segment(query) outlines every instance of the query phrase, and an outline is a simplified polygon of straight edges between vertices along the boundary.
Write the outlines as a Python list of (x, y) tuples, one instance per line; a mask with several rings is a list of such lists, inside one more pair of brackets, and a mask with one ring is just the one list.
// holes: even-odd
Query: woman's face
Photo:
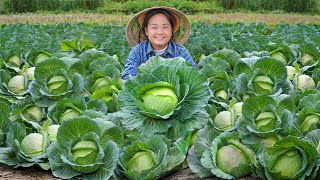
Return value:
[(165, 48), (170, 40), (172, 35), (172, 28), (170, 23), (166, 16), (160, 13), (153, 15), (149, 20), (145, 30), (146, 36), (147, 34), (148, 38), (151, 43), (152, 47), (156, 50), (161, 50)]

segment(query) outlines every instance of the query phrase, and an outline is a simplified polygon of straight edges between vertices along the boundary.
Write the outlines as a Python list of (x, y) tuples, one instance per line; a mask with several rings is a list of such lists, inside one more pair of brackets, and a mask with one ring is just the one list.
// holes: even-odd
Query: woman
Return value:
[(162, 7), (155, 7), (153, 8), (146, 9), (136, 14), (129, 22), (126, 31), (127, 40), (133, 47), (129, 55), (127, 62), (124, 67), (122, 78), (125, 80), (129, 79), (129, 75), (135, 76), (137, 73), (137, 69), (141, 64), (146, 62), (149, 58), (157, 54), (162, 57), (167, 58), (181, 57), (187, 60), (191, 65), (195, 66), (195, 63), (186, 48), (182, 46), (188, 39), (190, 31), (190, 24), (186, 16), (182, 13), (174, 8)]

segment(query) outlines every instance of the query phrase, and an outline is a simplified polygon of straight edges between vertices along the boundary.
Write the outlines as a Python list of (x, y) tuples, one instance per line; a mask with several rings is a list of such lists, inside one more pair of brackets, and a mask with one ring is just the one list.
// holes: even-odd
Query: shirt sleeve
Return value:
[(180, 57), (181, 57), (185, 59), (194, 67), (196, 66), (196, 64), (190, 54), (188, 50), (184, 47), (181, 49), (181, 52)]
[(137, 71), (136, 71), (139, 64), (140, 58), (141, 60), (138, 50), (138, 48), (132, 48), (130, 52), (122, 74), (122, 79), (124, 80), (128, 80), (130, 75), (135, 76), (137, 73)]

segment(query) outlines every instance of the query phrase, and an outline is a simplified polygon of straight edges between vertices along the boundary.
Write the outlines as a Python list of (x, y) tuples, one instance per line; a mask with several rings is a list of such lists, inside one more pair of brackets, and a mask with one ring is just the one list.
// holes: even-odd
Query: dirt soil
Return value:
[[(55, 178), (51, 173), (51, 171), (45, 171), (43, 170), (39, 167), (19, 168), (14, 168), (0, 163), (0, 180), (57, 180), (60, 178)], [(201, 179), (195, 175), (197, 174), (193, 174), (189, 168), (182, 170), (166, 177), (161, 180), (199, 180)], [(239, 179), (237, 180), (253, 180), (255, 179), (251, 177), (248, 177)], [(208, 178), (205, 180), (218, 180), (218, 178)]]

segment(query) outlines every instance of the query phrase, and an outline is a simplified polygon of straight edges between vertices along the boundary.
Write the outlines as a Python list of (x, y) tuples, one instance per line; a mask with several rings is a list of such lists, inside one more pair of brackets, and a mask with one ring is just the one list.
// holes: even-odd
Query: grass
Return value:
[[(107, 24), (126, 24), (133, 15), (113, 14), (85, 13), (76, 13), (52, 14), (46, 13), (38, 14), (26, 13), (28, 14), (4, 15), (0, 15), (0, 24), (14, 24), (18, 23), (39, 24), (45, 24), (68, 23), (79, 23), (100, 24), (98, 25)], [(293, 24), (303, 23), (308, 24), (320, 24), (320, 15), (312, 15), (290, 14), (269, 14), (247, 13), (219, 13), (217, 14), (204, 14), (188, 15), (189, 20), (193, 23), (231, 23), (242, 22), (246, 23), (263, 22), (270, 26), (282, 23)]]

